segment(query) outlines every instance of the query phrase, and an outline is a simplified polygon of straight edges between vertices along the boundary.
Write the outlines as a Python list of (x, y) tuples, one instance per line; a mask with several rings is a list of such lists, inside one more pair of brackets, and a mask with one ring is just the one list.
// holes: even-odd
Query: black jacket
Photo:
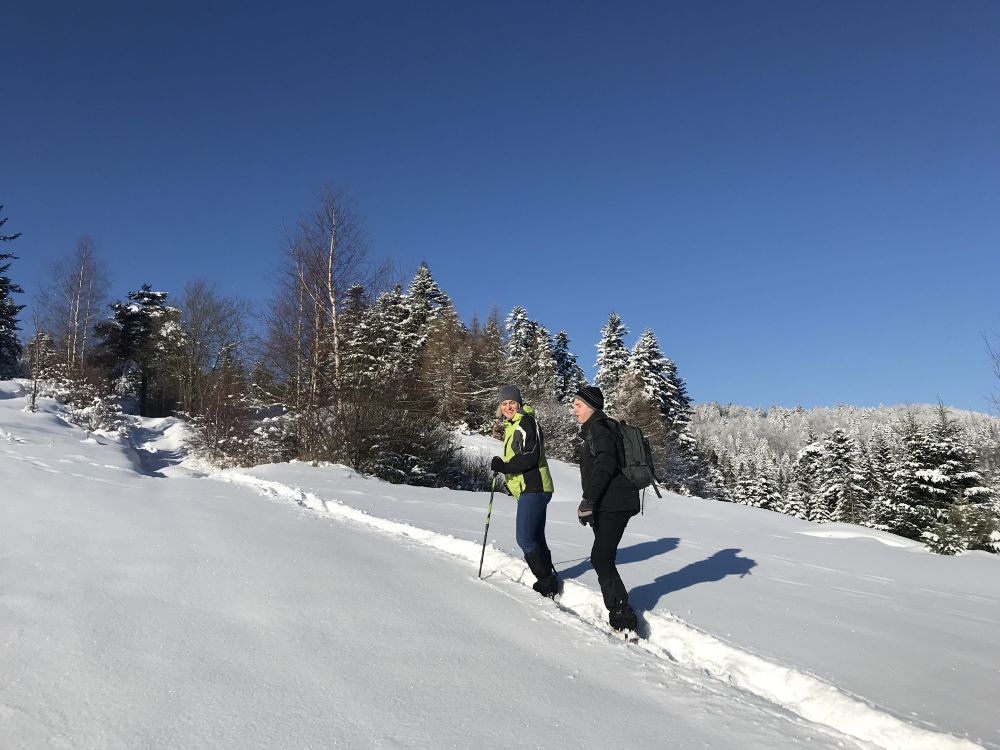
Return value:
[(621, 471), (617, 436), (604, 411), (597, 411), (583, 424), (581, 432), (584, 442), (581, 459), (581, 479), (584, 499), (592, 501), (598, 511), (612, 511), (638, 513), (640, 509), (639, 493)]

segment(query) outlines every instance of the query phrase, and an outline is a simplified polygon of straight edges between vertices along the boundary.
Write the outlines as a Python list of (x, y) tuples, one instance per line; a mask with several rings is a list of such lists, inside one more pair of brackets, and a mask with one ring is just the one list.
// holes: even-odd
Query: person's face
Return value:
[(579, 398), (575, 398), (572, 404), (572, 411), (575, 418), (579, 424), (583, 424), (594, 414), (594, 409)]
[(518, 402), (513, 400), (506, 400), (500, 403), (501, 412), (506, 419), (510, 420), (517, 413), (519, 406)]

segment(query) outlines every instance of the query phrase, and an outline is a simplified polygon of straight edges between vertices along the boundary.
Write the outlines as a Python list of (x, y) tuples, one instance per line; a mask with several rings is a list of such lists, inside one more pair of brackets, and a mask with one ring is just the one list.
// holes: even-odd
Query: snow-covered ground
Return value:
[[(0, 392), (0, 748), (590, 747), (769, 748), (795, 747), (1000, 748), (995, 702), (1000, 689), (1000, 560), (984, 553), (939, 558), (898, 537), (846, 525), (813, 525), (758, 509), (677, 497), (651, 498), (624, 538), (619, 567), (643, 618), (644, 641), (628, 646), (610, 637), (588, 557), (590, 532), (575, 521), (579, 477), (575, 467), (552, 462), (557, 491), (549, 512), (549, 543), (568, 586), (559, 604), (538, 598), (514, 544), (512, 499), (496, 494), (483, 582), (476, 580), (488, 494), (392, 486), (336, 466), (276, 465), (216, 473), (183, 458), (182, 428), (171, 420), (145, 420), (131, 446), (66, 425), (51, 402), (32, 415), (16, 385), (5, 381)], [(472, 436), (466, 449), (492, 455), (499, 444)]]

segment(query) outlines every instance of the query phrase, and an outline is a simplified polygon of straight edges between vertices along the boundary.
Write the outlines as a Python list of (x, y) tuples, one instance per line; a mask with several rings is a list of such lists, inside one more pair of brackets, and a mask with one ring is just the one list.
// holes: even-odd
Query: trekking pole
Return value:
[(494, 472), (493, 479), (487, 513), (485, 530), (478, 576), (481, 580), (482, 569), (485, 555), (485, 550), (491, 518), (492, 507), (498, 474)]

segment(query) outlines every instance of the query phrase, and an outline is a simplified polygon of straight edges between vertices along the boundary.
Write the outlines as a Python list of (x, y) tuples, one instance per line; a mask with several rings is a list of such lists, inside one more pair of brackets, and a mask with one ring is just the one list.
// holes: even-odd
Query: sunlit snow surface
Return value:
[[(496, 494), (482, 582), (476, 580), (488, 494), (392, 486), (339, 467), (296, 463), (217, 473), (184, 457), (183, 427), (172, 420), (144, 420), (129, 447), (65, 424), (50, 401), (31, 415), (15, 383), (0, 386), (0, 744), (11, 748), (211, 747), (651, 747), (770, 748), (791, 747), (1000, 748), (994, 704), (1000, 683), (1000, 560), (980, 552), (952, 558), (933, 556), (908, 540), (847, 525), (814, 525), (758, 509), (677, 497), (651, 498), (623, 540), (618, 566), (643, 617), (643, 642), (625, 646), (609, 634), (588, 556), (590, 532), (575, 521), (579, 477), (575, 467), (552, 462), (557, 491), (549, 512), (549, 543), (568, 586), (558, 605), (537, 596), (513, 540), (513, 500)], [(498, 443), (469, 436), (466, 449), (492, 455)]]

